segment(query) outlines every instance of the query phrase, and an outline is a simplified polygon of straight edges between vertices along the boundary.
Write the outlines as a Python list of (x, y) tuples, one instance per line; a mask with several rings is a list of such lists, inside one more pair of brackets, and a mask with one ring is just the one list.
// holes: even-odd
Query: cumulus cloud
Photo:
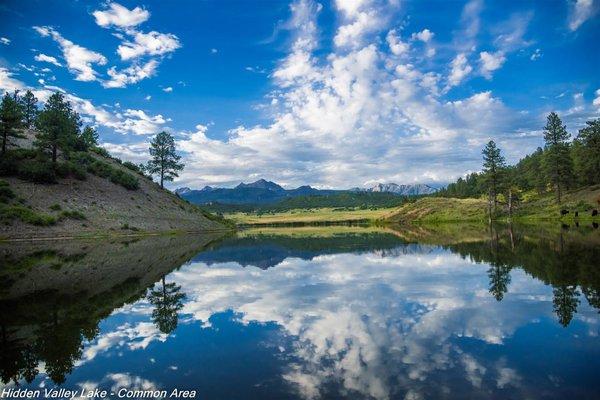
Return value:
[(151, 77), (155, 75), (158, 64), (158, 60), (151, 60), (142, 65), (135, 64), (121, 70), (117, 70), (116, 67), (112, 67), (106, 72), (110, 76), (110, 80), (103, 81), (102, 85), (106, 88), (123, 88), (130, 84), (134, 84), (144, 79)]
[(399, 35), (397, 35), (396, 30), (390, 30), (386, 36), (386, 40), (389, 46), (391, 52), (395, 55), (401, 55), (407, 53), (410, 49), (410, 45), (407, 43), (402, 41)]
[(7, 91), (22, 90), (26, 87), (22, 82), (12, 77), (15, 74), (11, 72), (7, 69), (3, 67), (0, 67), (0, 89)]
[(472, 71), (473, 69), (469, 63), (465, 54), (466, 53), (459, 53), (452, 61), (450, 65), (451, 69), (450, 73), (448, 77), (448, 84), (450, 87), (459, 85)]
[(93, 81), (98, 80), (98, 73), (92, 68), (93, 64), (104, 65), (108, 62), (102, 54), (89, 50), (66, 39), (58, 32), (53, 28), (45, 26), (34, 26), (33, 28), (43, 37), (51, 36), (58, 44), (61, 49), (68, 68), (71, 73), (75, 74), (75, 79), (81, 81)]
[(61, 68), (62, 66), (55, 57), (50, 56), (40, 53), (34, 57), (35, 60), (41, 62), (45, 62), (50, 63)]
[(412, 34), (411, 37), (413, 40), (418, 40), (423, 42), (426, 43), (430, 42), (434, 36), (434, 33), (432, 32), (428, 29), (423, 29), (422, 31), (418, 32)]
[(502, 67), (502, 66), (506, 60), (504, 53), (500, 51), (492, 53), (485, 51), (480, 52), (480, 57), (479, 61), (481, 74), (488, 79), (491, 79), (492, 73)]
[(135, 31), (131, 32), (132, 38), (131, 40), (126, 40), (118, 46), (117, 51), (122, 60), (128, 60), (146, 55), (160, 56), (172, 52), (181, 47), (178, 37), (176, 35), (168, 33), (166, 34), (153, 31), (146, 33)]
[(4, 45), (9, 45), (11, 42), (11, 40), (5, 37), (0, 37), (0, 43)]
[(600, 108), (600, 89), (599, 89), (595, 91), (595, 97), (593, 101), (593, 105), (596, 107)]
[(170, 85), (169, 87), (166, 87), (162, 89), (165, 92), (169, 93), (173, 91), (173, 89)]
[(120, 4), (112, 2), (107, 4), (108, 9), (104, 10), (97, 10), (92, 13), (98, 25), (105, 28), (112, 26), (123, 28), (129, 28), (140, 24), (148, 20), (151, 14), (146, 10), (140, 7), (135, 7), (134, 9), (130, 10)]
[(570, 1), (569, 9), (568, 26), (571, 31), (575, 31), (585, 22), (589, 19), (596, 13), (597, 9), (594, 4), (594, 0), (574, 0), (576, 1)]

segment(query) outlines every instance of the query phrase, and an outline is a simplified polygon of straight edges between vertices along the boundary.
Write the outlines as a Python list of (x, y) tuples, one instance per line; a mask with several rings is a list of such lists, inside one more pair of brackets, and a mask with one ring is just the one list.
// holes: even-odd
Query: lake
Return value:
[(558, 226), (540, 227), (450, 225), (433, 228), (310, 227), (284, 229), (270, 228), (242, 231), (232, 236), (194, 235), (80, 241), (0, 243), (1, 391), (15, 388), (37, 390), (60, 388), (67, 390), (106, 390), (111, 398), (136, 398), (136, 390), (155, 391), (155, 397), (169, 397), (173, 389), (196, 391), (195, 399), (436, 399), (449, 398), (490, 399), (600, 399), (600, 231), (592, 226)]

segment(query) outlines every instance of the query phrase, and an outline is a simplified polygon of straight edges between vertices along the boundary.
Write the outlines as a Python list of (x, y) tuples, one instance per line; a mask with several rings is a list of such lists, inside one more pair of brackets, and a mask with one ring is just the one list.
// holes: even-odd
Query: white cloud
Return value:
[(11, 42), (11, 40), (5, 37), (0, 37), (0, 43), (4, 45), (9, 45)]
[(166, 87), (162, 89), (165, 92), (169, 93), (173, 91), (173, 88), (169, 86), (170, 87)]
[(434, 33), (432, 32), (428, 29), (423, 29), (422, 31), (414, 33), (411, 36), (412, 39), (421, 41), (425, 43), (429, 43), (432, 39), (434, 37)]
[(495, 37), (494, 42), (495, 46), (500, 50), (506, 53), (515, 51), (530, 46), (533, 42), (525, 38), (529, 24), (533, 17), (533, 12), (513, 13), (507, 20), (498, 24), (491, 29), (492, 33)]
[(599, 89), (595, 91), (595, 93), (596, 97), (594, 98), (593, 103), (594, 106), (600, 108), (600, 89)]
[(403, 42), (399, 36), (396, 32), (396, 30), (390, 30), (386, 36), (386, 40), (389, 46), (391, 52), (395, 55), (401, 55), (406, 53), (410, 50), (410, 46), (407, 42)]
[(451, 63), (451, 69), (450, 73), (448, 77), (448, 84), (450, 87), (459, 85), (472, 71), (473, 69), (469, 63), (465, 54), (466, 53), (458, 53)]
[(145, 95), (145, 100), (147, 101), (151, 100), (152, 96), (151, 95), (147, 95), (146, 97)]
[(132, 40), (127, 40), (118, 46), (117, 51), (123, 61), (146, 55), (163, 55), (172, 52), (181, 47), (178, 37), (176, 35), (168, 33), (166, 34), (153, 31), (146, 33), (134, 31), (130, 31), (132, 38)]
[(102, 54), (89, 50), (66, 39), (58, 32), (54, 29), (50, 27), (44, 27), (34, 26), (33, 28), (41, 35), (45, 37), (50, 36), (58, 43), (61, 49), (68, 68), (70, 72), (76, 75), (76, 80), (81, 81), (93, 81), (98, 80), (97, 73), (92, 67), (92, 64), (105, 65), (107, 61)]
[(155, 60), (151, 60), (142, 65), (133, 64), (131, 66), (119, 71), (116, 70), (116, 67), (111, 67), (107, 72), (111, 79), (103, 82), (102, 85), (106, 88), (121, 88), (125, 87), (129, 84), (133, 84), (150, 77), (154, 76), (159, 62)]
[(211, 51), (212, 54), (214, 54), (218, 53), (218, 50), (216, 48), (212, 48)]
[(35, 60), (41, 62), (45, 62), (50, 63), (61, 68), (62, 66), (55, 57), (50, 56), (40, 53), (34, 57)]
[(140, 7), (135, 7), (134, 9), (130, 10), (120, 4), (112, 2), (107, 4), (109, 9), (103, 11), (97, 10), (92, 13), (95, 18), (97, 24), (102, 27), (106, 28), (110, 26), (115, 26), (121, 28), (129, 28), (140, 24), (148, 20), (150, 13), (146, 10)]
[(14, 74), (4, 67), (0, 67), (0, 89), (6, 91), (22, 90), (26, 87), (22, 82), (12, 77)]
[(538, 48), (531, 54), (530, 59), (531, 61), (535, 61), (543, 56), (541, 49)]
[(493, 71), (500, 69), (506, 60), (506, 57), (502, 51), (498, 51), (494, 53), (484, 51), (480, 53), (480, 70), (482, 75), (488, 79), (491, 79)]
[(593, 0), (576, 0), (574, 1), (570, 1), (570, 10), (568, 20), (568, 25), (570, 30), (573, 31), (577, 30), (580, 26), (594, 15), (597, 10), (594, 4)]

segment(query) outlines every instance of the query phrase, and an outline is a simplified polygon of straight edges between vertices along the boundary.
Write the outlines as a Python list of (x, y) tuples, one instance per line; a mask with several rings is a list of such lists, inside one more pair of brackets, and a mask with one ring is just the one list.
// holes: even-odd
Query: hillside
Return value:
[[(600, 216), (592, 217), (592, 210), (598, 209), (598, 200), (600, 200), (600, 185), (594, 185), (567, 192), (561, 205), (554, 204), (554, 194), (534, 195), (524, 196), (523, 202), (518, 205), (513, 212), (513, 220), (534, 220), (590, 221), (595, 222), (600, 221)], [(462, 199), (452, 198), (426, 197), (412, 203), (408, 203), (399, 208), (390, 216), (386, 220), (393, 223), (408, 223), (412, 222), (427, 223), (468, 221), (475, 221), (484, 222), (488, 220), (487, 211), (487, 200), (471, 198)], [(496, 219), (501, 220), (509, 219), (504, 205), (500, 204)], [(565, 216), (561, 215), (561, 210), (570, 211)], [(576, 219), (575, 212), (579, 214)]]
[[(198, 231), (226, 229), (219, 219), (163, 189), (148, 178), (112, 158), (91, 152), (84, 154), (87, 168), (68, 172), (65, 177), (58, 178), (55, 183), (35, 183), (19, 174), (8, 174), (4, 169), (0, 184), (0, 238), (35, 238), (44, 237), (108, 235), (178, 231)], [(26, 131), (26, 138), (17, 143), (22, 153), (26, 153), (31, 146), (34, 132)]]

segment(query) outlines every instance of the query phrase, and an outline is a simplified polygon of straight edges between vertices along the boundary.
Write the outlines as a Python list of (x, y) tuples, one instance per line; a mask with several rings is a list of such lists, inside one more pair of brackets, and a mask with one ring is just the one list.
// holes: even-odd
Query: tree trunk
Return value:
[(58, 146), (54, 145), (52, 147), (52, 162), (55, 163), (56, 163), (57, 159), (57, 147)]
[(557, 190), (557, 201), (559, 205), (561, 202), (561, 191), (560, 184), (558, 181), (556, 186)]
[(508, 204), (509, 218), (512, 218), (512, 191), (513, 190), (509, 189), (508, 198)]
[(161, 167), (160, 182), (161, 188), (165, 189), (164, 188), (163, 184), (164, 176), (164, 171)]

